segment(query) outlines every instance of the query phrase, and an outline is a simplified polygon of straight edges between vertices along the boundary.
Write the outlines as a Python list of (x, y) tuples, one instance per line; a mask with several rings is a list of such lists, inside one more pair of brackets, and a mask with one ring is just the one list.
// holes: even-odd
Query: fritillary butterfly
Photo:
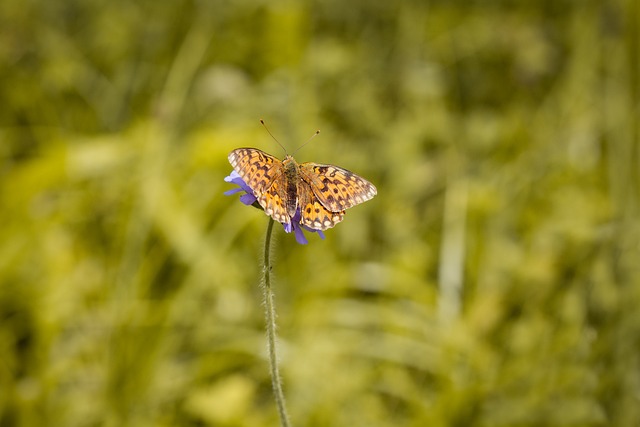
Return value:
[(235, 170), (250, 188), (267, 215), (280, 223), (289, 224), (299, 208), (302, 224), (314, 230), (327, 230), (343, 220), (345, 210), (373, 198), (377, 193), (376, 187), (365, 179), (345, 169), (332, 165), (317, 164), (309, 162), (298, 164), (292, 156), (288, 155), (282, 161), (273, 156), (255, 148), (239, 148), (232, 151), (227, 158)]

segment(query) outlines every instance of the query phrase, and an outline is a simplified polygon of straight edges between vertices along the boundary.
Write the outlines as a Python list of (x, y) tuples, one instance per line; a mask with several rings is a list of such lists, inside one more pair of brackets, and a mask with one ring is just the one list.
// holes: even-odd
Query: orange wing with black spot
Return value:
[(258, 198), (270, 187), (272, 182), (278, 175), (282, 173), (282, 162), (275, 157), (260, 150), (253, 148), (239, 148), (230, 152), (228, 159), (233, 168), (253, 191), (255, 196)]
[(333, 227), (338, 223), (342, 221), (344, 216), (344, 211), (333, 212), (329, 210), (318, 200), (309, 184), (302, 180), (298, 184), (297, 188), (298, 200), (298, 204), (301, 214), (301, 221), (303, 225), (315, 230), (325, 230)]
[(317, 198), (328, 211), (335, 212), (339, 212), (371, 199), (377, 194), (377, 189), (373, 184), (361, 177), (345, 169), (332, 165), (325, 165), (307, 162), (300, 165), (300, 172), (302, 179), (308, 183)]
[(239, 148), (231, 152), (228, 157), (229, 161), (234, 169), (251, 189), (258, 202), (263, 208), (265, 213), (270, 216), (275, 220), (282, 223), (290, 223), (291, 219), (287, 213), (286, 208), (286, 179), (284, 174), (282, 161), (260, 150), (253, 148)]
[(286, 186), (286, 179), (284, 173), (279, 173), (273, 180), (270, 186), (263, 194), (258, 197), (258, 202), (263, 208), (265, 213), (270, 216), (275, 220), (281, 223), (290, 223), (291, 219), (287, 212), (286, 206), (287, 206), (286, 199), (287, 195), (285, 190)]

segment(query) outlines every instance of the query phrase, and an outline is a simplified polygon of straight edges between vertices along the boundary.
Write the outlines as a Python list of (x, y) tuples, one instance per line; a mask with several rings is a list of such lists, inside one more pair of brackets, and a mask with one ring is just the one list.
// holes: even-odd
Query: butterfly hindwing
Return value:
[(298, 184), (297, 188), (298, 196), (298, 203), (301, 214), (301, 223), (310, 228), (316, 230), (325, 230), (334, 226), (343, 220), (344, 215), (344, 211), (332, 212), (328, 210), (323, 206), (315, 195), (309, 184), (302, 180)]
[(281, 223), (290, 223), (291, 219), (287, 212), (287, 199), (286, 201), (287, 194), (284, 190), (286, 186), (286, 179), (284, 173), (279, 173), (273, 180), (269, 188), (258, 197), (258, 202), (263, 208), (265, 213), (270, 216), (275, 220)]

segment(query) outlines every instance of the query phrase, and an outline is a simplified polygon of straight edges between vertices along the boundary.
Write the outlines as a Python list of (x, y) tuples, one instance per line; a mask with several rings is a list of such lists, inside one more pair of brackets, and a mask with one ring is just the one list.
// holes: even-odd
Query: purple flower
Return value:
[(229, 182), (235, 184), (239, 186), (239, 188), (235, 188), (224, 192), (224, 195), (232, 195), (244, 191), (245, 193), (240, 198), (241, 202), (246, 205), (251, 205), (257, 202), (257, 200), (252, 191), (250, 187), (249, 187), (235, 170), (233, 170), (230, 175), (224, 178), (224, 182)]
[[(240, 197), (241, 202), (246, 205), (252, 205), (261, 209), (263, 208), (257, 203), (257, 199), (254, 195), (252, 190), (244, 181), (234, 169), (230, 175), (224, 178), (224, 181), (237, 185), (239, 187), (227, 191), (223, 194), (228, 195), (226, 196), (244, 192)], [(296, 240), (299, 244), (307, 244), (308, 242), (303, 232), (303, 229), (312, 232), (318, 233), (319, 237), (323, 239), (326, 237), (321, 230), (314, 230), (300, 223), (301, 217), (300, 208), (298, 208), (290, 223), (283, 223), (284, 230), (288, 233), (294, 232)]]

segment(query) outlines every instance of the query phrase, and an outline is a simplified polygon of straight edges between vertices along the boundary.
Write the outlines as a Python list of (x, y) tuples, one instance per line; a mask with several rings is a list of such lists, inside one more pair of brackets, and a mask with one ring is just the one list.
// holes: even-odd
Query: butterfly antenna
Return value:
[(269, 130), (266, 125), (263, 119), (260, 119), (260, 122), (269, 134), (280, 147), (284, 150), (285, 154), (288, 154), (286, 149), (273, 135)]
[(292, 156), (299, 150), (305, 146), (315, 137), (320, 133), (320, 130), (316, 130), (316, 132), (303, 144), (296, 149), (292, 154)]

